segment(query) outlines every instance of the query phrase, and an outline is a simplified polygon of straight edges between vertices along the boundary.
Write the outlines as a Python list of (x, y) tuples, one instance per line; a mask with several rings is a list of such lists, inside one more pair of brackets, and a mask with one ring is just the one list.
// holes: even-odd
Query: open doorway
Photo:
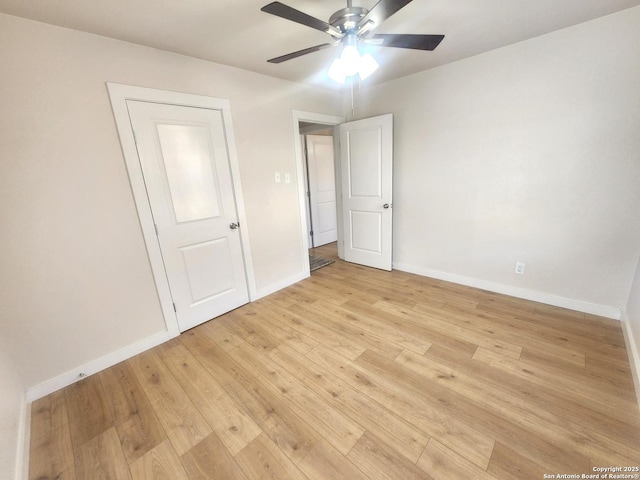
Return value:
[(299, 130), (303, 156), (304, 180), (306, 195), (307, 228), (308, 236), (310, 273), (332, 263), (337, 257), (337, 221), (336, 192), (333, 127), (326, 125), (307, 122), (299, 122)]
[(293, 116), (296, 152), (298, 161), (299, 195), (303, 243), (309, 255), (309, 273), (316, 268), (330, 263), (339, 257), (342, 232), (341, 233), (340, 190), (340, 179), (336, 174), (339, 170), (335, 163), (337, 148), (334, 141), (335, 126), (344, 122), (345, 118), (308, 112), (294, 111)]
[(303, 166), (305, 173), (304, 179), (306, 192), (307, 224), (309, 248), (314, 248), (337, 241), (337, 220), (333, 132), (333, 128), (327, 126), (304, 122), (300, 122), (300, 132), (303, 151)]

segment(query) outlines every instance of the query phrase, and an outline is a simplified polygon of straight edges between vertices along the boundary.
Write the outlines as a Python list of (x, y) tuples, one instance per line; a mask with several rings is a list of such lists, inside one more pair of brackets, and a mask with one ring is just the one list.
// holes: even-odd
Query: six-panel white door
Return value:
[(351, 262), (386, 270), (392, 270), (392, 172), (393, 142), (393, 118), (391, 114), (345, 123), (340, 125), (341, 172), (342, 186), (342, 206), (344, 245), (344, 260)]
[(127, 105), (132, 126), (167, 277), (176, 312), (180, 331), (184, 331), (246, 303), (249, 299), (232, 179), (222, 114), (220, 110), (179, 106), (127, 100)]
[(337, 241), (337, 226), (336, 203), (334, 157), (333, 136), (307, 135), (306, 139), (310, 202), (313, 236), (313, 246), (316, 247)]

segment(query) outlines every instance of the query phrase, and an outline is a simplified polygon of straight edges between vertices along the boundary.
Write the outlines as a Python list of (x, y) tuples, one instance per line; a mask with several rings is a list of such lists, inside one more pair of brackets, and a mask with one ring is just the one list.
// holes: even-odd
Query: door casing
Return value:
[[(298, 179), (304, 179), (304, 154), (299, 125), (300, 122), (306, 122), (320, 124), (330, 126), (334, 128), (334, 170), (336, 173), (336, 199), (338, 234), (338, 256), (343, 259), (341, 200), (338, 193), (341, 189), (339, 164), (336, 163), (339, 159), (336, 140), (338, 134), (337, 126), (347, 120), (343, 117), (296, 110), (293, 110), (292, 115), (295, 154), (296, 158), (296, 173)], [(306, 276), (310, 276), (310, 270), (308, 256), (308, 249), (310, 248), (307, 229), (308, 221), (306, 190), (304, 181), (298, 181), (298, 197), (301, 222), (302, 253), (303, 255), (302, 262), (303, 272)]]
[(191, 107), (216, 109), (221, 111), (228, 144), (229, 158), (238, 219), (242, 226), (241, 237), (250, 301), (257, 299), (257, 290), (250, 245), (247, 221), (243, 199), (238, 160), (231, 118), (230, 102), (225, 99), (113, 83), (107, 83), (108, 90), (138, 215), (167, 331), (174, 337), (180, 333), (167, 278), (164, 272), (164, 264), (156, 234), (150, 205), (147, 196), (142, 170), (139, 161), (134, 136), (128, 113), (126, 100), (134, 100)]

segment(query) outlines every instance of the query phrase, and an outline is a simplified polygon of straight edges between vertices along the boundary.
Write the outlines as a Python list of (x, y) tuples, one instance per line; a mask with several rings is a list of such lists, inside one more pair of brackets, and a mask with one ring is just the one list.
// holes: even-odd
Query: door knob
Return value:
[(383, 205), (384, 210), (385, 209), (386, 209), (390, 208), (390, 204), (386, 203)]
[(232, 229), (233, 230), (238, 228), (239, 227), (239, 223), (235, 223), (235, 222), (230, 224), (230, 229)]

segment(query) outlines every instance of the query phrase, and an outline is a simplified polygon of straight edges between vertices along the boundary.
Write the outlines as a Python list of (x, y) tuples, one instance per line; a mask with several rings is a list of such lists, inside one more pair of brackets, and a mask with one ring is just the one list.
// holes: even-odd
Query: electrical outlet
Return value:
[(287, 184), (291, 183), (291, 177), (290, 173), (285, 173), (284, 176), (284, 183)]
[(275, 172), (274, 175), (275, 183), (281, 183), (281, 173), (279, 172)]
[(525, 263), (519, 262), (517, 262), (515, 268), (515, 273), (520, 275), (524, 275), (525, 269)]

